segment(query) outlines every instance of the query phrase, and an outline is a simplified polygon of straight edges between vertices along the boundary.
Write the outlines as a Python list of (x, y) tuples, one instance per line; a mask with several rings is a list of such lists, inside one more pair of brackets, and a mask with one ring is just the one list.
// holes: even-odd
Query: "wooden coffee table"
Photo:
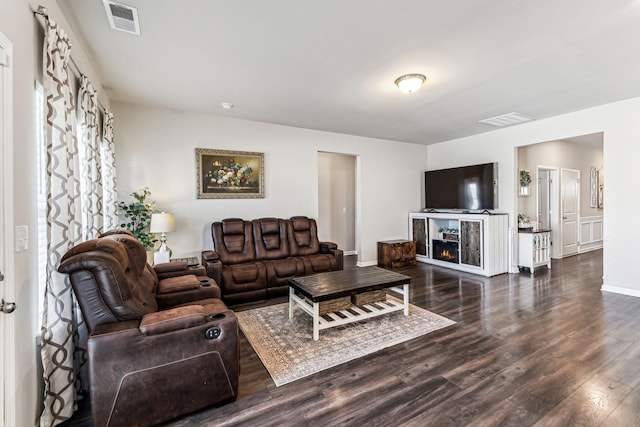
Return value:
[[(403, 310), (405, 316), (409, 316), (409, 286), (411, 277), (376, 267), (367, 267), (321, 273), (313, 275), (289, 279), (289, 318), (293, 317), (294, 307), (298, 306), (311, 316), (313, 320), (313, 339), (318, 340), (320, 330), (338, 326), (397, 311)], [(320, 303), (366, 292), (375, 291), (385, 289), (403, 296), (401, 300), (389, 296), (383, 301), (359, 306), (353, 305), (349, 308), (320, 315)]]

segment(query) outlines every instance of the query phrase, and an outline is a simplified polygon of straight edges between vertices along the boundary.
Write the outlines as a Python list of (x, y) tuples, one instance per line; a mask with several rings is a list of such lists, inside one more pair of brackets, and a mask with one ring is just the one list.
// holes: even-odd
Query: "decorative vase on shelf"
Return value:
[(530, 187), (528, 186), (521, 186), (520, 189), (519, 195), (523, 197), (528, 197), (530, 194)]

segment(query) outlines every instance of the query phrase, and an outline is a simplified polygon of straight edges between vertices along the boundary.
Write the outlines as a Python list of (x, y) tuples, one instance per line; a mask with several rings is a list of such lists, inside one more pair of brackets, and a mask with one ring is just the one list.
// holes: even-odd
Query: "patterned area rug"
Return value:
[(246, 311), (236, 312), (240, 327), (272, 377), (277, 387), (340, 364), (347, 362), (456, 323), (451, 320), (410, 304), (410, 315), (405, 317), (401, 311), (388, 314), (354, 323), (320, 331), (320, 339), (313, 342), (311, 317), (296, 306), (293, 319), (288, 319), (288, 304), (286, 303)]

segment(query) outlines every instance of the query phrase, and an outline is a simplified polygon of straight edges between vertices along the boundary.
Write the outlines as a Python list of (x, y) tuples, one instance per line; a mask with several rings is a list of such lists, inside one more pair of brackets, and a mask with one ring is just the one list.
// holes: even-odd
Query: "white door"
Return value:
[(564, 169), (561, 169), (561, 221), (562, 257), (578, 253), (578, 222), (580, 210), (580, 170)]

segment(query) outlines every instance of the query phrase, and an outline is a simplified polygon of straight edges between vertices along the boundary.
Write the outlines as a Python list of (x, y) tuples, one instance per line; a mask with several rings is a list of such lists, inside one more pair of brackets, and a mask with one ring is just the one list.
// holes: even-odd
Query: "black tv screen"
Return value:
[(429, 171), (425, 171), (425, 209), (474, 210), (492, 210), (497, 208), (497, 163), (487, 163), (483, 164)]

